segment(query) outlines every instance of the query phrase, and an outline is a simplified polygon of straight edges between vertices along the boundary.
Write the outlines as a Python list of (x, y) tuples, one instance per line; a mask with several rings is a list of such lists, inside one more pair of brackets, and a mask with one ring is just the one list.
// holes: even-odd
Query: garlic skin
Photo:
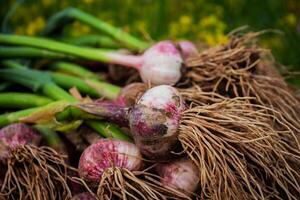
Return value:
[(180, 49), (184, 60), (185, 60), (191, 57), (198, 55), (199, 52), (198, 52), (197, 48), (194, 43), (193, 43), (189, 41), (184, 40), (182, 41), (177, 42), (178, 45)]
[(20, 123), (16, 123), (3, 127), (0, 131), (0, 161), (5, 162), (11, 151), (12, 151), (22, 145), (24, 145), (29, 144), (38, 145), (41, 139), (41, 137), (38, 133), (38, 132), (33, 129), (29, 126), (25, 124)]
[(156, 86), (147, 90), (141, 97), (138, 101), (137, 104), (141, 104), (146, 106), (150, 108), (160, 109), (164, 109), (167, 110), (171, 107), (175, 107), (178, 112), (184, 111), (186, 107), (184, 103), (184, 101), (180, 94), (178, 90), (171, 86), (167, 85), (159, 85), (161, 86)]
[(173, 85), (177, 83), (181, 77), (181, 68), (183, 61), (181, 55), (179, 51), (174, 44), (170, 41), (161, 41), (154, 45), (150, 48), (145, 51), (143, 55), (143, 62), (139, 68), (141, 77), (144, 83), (150, 83), (154, 85), (162, 85), (164, 84), (169, 85)]
[(76, 194), (78, 195), (73, 196), (71, 200), (96, 200), (96, 198), (94, 196), (87, 192), (83, 192), (85, 193)]
[(122, 105), (129, 106), (134, 106), (136, 102), (140, 97), (147, 89), (147, 85), (144, 83), (138, 82), (133, 83), (129, 84), (122, 88), (122, 89), (119, 94), (117, 101), (121, 103)]
[(125, 168), (132, 171), (141, 169), (143, 165), (141, 158), (142, 157), (138, 148), (134, 144), (124, 141), (113, 139), (100, 139), (95, 143), (86, 148), (82, 154), (80, 158), (79, 164), (78, 168), (80, 177), (88, 181), (99, 182), (103, 173), (106, 168), (114, 167)]
[(131, 130), (136, 144), (140, 149), (143, 155), (144, 155), (151, 159), (158, 160), (164, 159), (170, 156), (170, 153), (177, 141), (179, 123), (181, 112), (185, 110), (186, 106), (179, 92), (171, 86), (165, 85), (160, 85), (147, 90), (132, 109), (129, 114), (129, 121)]
[(180, 190), (185, 192), (190, 193), (194, 192), (197, 188), (198, 184), (200, 180), (199, 177), (199, 173), (197, 168), (190, 159), (184, 158), (166, 163), (161, 163), (157, 165), (155, 169), (161, 178), (161, 183), (165, 186)]

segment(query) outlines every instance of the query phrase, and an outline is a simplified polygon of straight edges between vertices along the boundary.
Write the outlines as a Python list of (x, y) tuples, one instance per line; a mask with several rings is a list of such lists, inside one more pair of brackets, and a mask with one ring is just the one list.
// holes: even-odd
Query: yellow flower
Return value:
[(218, 34), (217, 37), (217, 44), (226, 44), (228, 41), (228, 37), (226, 35), (222, 34)]
[(183, 25), (188, 25), (192, 23), (192, 18), (191, 17), (186, 15), (182, 15), (179, 20), (179, 23)]
[(172, 38), (184, 37), (187, 35), (191, 35), (195, 34), (193, 32), (194, 28), (193, 21), (192, 17), (187, 15), (184, 15), (180, 16), (178, 21), (172, 22), (170, 24), (168, 28), (169, 30), (169, 37)]
[(174, 22), (173, 21), (170, 25), (169, 32), (171, 37), (174, 38), (177, 36), (179, 31), (179, 27), (178, 23)]
[(291, 13), (288, 13), (284, 18), (285, 23), (291, 27), (292, 27), (296, 26), (297, 22), (297, 18), (296, 18), (295, 14)]
[(71, 31), (71, 35), (75, 37), (83, 35), (90, 33), (91, 29), (90, 26), (86, 25), (83, 24), (77, 21), (75, 21), (72, 25)]
[(226, 27), (225, 23), (220, 20), (217, 16), (213, 15), (209, 15), (199, 20), (197, 27), (198, 31), (198, 37), (204, 41), (206, 43), (211, 46), (219, 44), (223, 44), (227, 42), (228, 39), (226, 35), (224, 34)]
[(43, 28), (45, 25), (45, 19), (43, 17), (39, 16), (36, 20), (36, 26), (39, 28)]
[(40, 31), (42, 30), (45, 25), (45, 19), (42, 17), (41, 16), (37, 17), (34, 21), (31, 21), (28, 25), (26, 30), (26, 34), (31, 36), (36, 34)]
[(215, 43), (215, 39), (213, 35), (208, 34), (207, 33), (204, 37), (206, 43), (211, 46), (215, 45), (216, 41)]
[(217, 16), (211, 15), (206, 17), (205, 17), (200, 20), (200, 26), (205, 27), (214, 26), (217, 22), (218, 21), (216, 17)]
[(26, 34), (30, 36), (33, 36), (35, 32), (34, 24), (33, 23), (29, 23), (29, 25), (28, 25), (26, 30)]

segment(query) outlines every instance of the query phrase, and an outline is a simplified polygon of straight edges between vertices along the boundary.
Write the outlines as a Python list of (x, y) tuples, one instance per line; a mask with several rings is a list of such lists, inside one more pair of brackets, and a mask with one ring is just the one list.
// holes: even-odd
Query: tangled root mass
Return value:
[[(201, 190), (199, 196), (204, 199), (297, 199), (300, 195), (299, 185), (300, 175), (295, 166), (300, 166), (300, 152), (296, 149), (290, 147), (290, 141), (295, 138), (283, 139), (282, 134), (291, 135), (290, 130), (278, 131), (274, 130), (270, 122), (270, 115), (266, 114), (265, 110), (270, 110), (269, 108), (249, 103), (247, 98), (219, 99), (215, 98), (214, 103), (203, 105), (195, 103), (183, 113), (181, 120), (179, 139), (185, 151), (199, 168), (200, 186)], [(204, 101), (211, 98), (211, 95), (207, 94), (210, 98), (203, 97)], [(198, 101), (201, 99), (199, 94)]]
[(64, 158), (51, 148), (47, 147), (38, 147), (31, 145), (23, 145), (12, 151), (7, 161), (7, 171), (1, 188), (0, 198), (11, 199), (29, 200), (34, 199), (71, 199), (71, 192), (67, 184), (68, 175), (67, 174), (67, 166), (65, 163)]
[[(238, 97), (255, 97), (248, 102), (269, 107), (271, 111), (275, 110), (279, 112), (272, 112), (280, 121), (288, 126), (292, 129), (299, 142), (300, 140), (300, 103), (299, 99), (294, 92), (287, 84), (275, 68), (276, 63), (268, 50), (261, 48), (256, 44), (257, 38), (263, 33), (259, 32), (257, 33), (249, 33), (242, 36), (237, 35), (231, 35), (230, 41), (225, 45), (221, 45), (204, 51), (198, 55), (187, 60), (186, 65), (186, 72), (181, 85), (185, 83), (184, 87), (194, 85), (198, 85), (203, 91), (217, 93), (231, 98)], [(280, 130), (284, 129), (281, 123), (274, 124), (276, 129)], [(296, 148), (300, 149), (298, 143)]]

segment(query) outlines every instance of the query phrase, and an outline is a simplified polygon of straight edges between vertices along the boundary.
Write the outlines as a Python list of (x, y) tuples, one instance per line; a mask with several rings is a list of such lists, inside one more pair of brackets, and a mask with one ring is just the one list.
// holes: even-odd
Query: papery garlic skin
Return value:
[(184, 102), (184, 101), (180, 94), (178, 90), (171, 86), (167, 85), (159, 85), (161, 86), (156, 86), (152, 88), (151, 88), (144, 93), (138, 101), (137, 104), (142, 104), (150, 108), (161, 109), (168, 110), (170, 106), (176, 108), (176, 111), (180, 112), (184, 110), (186, 108)]
[(38, 132), (33, 129), (29, 126), (25, 124), (19, 123), (14, 123), (16, 124), (11, 124), (0, 129), (0, 161), (1, 161), (5, 162), (11, 151), (12, 151), (22, 145), (30, 144), (34, 145), (38, 145), (41, 139), (41, 137), (38, 133)]
[(181, 190), (185, 192), (190, 193), (194, 192), (197, 188), (199, 181), (199, 173), (197, 168), (193, 163), (192, 161), (186, 158), (181, 159), (177, 160), (171, 162), (158, 164), (156, 167), (157, 172), (161, 178), (161, 183), (165, 186), (172, 187), (172, 188)]
[(179, 124), (181, 113), (186, 108), (183, 99), (178, 91), (171, 86), (165, 85), (160, 85), (147, 90), (132, 109), (129, 114), (129, 121), (131, 130), (136, 144), (140, 149), (143, 155), (155, 160), (167, 158), (170, 154), (177, 140)]
[(111, 167), (115, 167), (124, 168), (132, 171), (141, 169), (143, 165), (141, 158), (142, 158), (141, 154), (138, 148), (134, 144), (124, 141), (113, 139), (100, 139), (95, 143), (91, 145), (87, 148), (85, 150), (81, 155), (78, 168), (80, 177), (85, 180), (97, 182), (100, 181), (102, 173), (107, 169)]
[(106, 55), (109, 63), (117, 64), (137, 69), (140, 73), (140, 75), (144, 83), (149, 83), (152, 85), (160, 85), (164, 84), (169, 85), (173, 85), (177, 83), (181, 77), (181, 69), (183, 62), (181, 52), (177, 48), (175, 44), (170, 41), (162, 41), (155, 44), (151, 47), (145, 50), (145, 52), (141, 55), (132, 55), (124, 54), (120, 52), (107, 52)]
[(198, 55), (199, 52), (198, 52), (197, 48), (194, 43), (193, 43), (189, 41), (184, 40), (182, 41), (177, 42), (178, 45), (181, 51), (182, 56), (184, 60), (185, 60), (191, 57)]
[(128, 106), (133, 106), (140, 97), (147, 89), (147, 85), (143, 83), (139, 82), (137, 82), (129, 84), (122, 88), (117, 99), (118, 103), (119, 101), (121, 105)]
[(71, 200), (96, 200), (96, 198), (92, 195), (90, 193), (84, 192), (86, 193), (81, 193), (74, 196), (73, 196)]
[(161, 41), (154, 45), (150, 48), (145, 51), (143, 55), (143, 62), (139, 69), (140, 71), (140, 75), (144, 83), (150, 83), (154, 85), (161, 85), (165, 84), (169, 85), (173, 85), (177, 83), (181, 77), (181, 69), (183, 61), (181, 55), (179, 51), (174, 44), (170, 41)]

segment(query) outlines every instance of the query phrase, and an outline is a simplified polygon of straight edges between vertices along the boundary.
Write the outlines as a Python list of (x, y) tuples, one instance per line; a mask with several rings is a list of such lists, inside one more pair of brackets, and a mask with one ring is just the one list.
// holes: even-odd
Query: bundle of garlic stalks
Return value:
[[(0, 107), (3, 112), (0, 116), (0, 151), (0, 199), (166, 199), (299, 199), (300, 192), (300, 103), (295, 91), (290, 88), (275, 68), (276, 64), (269, 51), (258, 46), (257, 41), (261, 33), (232, 34), (227, 44), (214, 47), (199, 52), (194, 44), (188, 41), (162, 41), (155, 43), (143, 41), (86, 13), (71, 7), (54, 15), (49, 19), (41, 37), (34, 37), (0, 34), (1, 53), (0, 86)], [(72, 38), (57, 34), (70, 22), (75, 20), (84, 23), (105, 34)]]

